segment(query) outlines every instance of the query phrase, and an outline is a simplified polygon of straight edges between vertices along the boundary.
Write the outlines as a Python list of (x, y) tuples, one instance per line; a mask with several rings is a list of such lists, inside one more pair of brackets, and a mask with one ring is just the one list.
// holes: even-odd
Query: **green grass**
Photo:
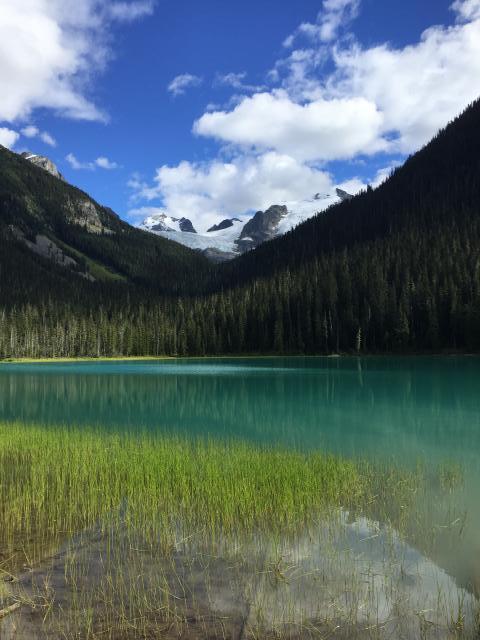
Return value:
[[(432, 480), (440, 491), (452, 492), (461, 482), (461, 473), (444, 467), (433, 478), (421, 467), (409, 471), (331, 455), (260, 447), (238, 441), (191, 440), (147, 433), (110, 435), (93, 428), (50, 428), (19, 424), (0, 424), (0, 572), (17, 573), (23, 563), (34, 569), (49, 557), (56, 557), (50, 569), (38, 569), (8, 597), (0, 593), (0, 604), (17, 601), (29, 607), (48, 638), (231, 637), (225, 628), (234, 618), (216, 613), (219, 600), (243, 601), (250, 637), (265, 637), (266, 629), (281, 629), (275, 637), (283, 637), (291, 619), (300, 620), (297, 601), (323, 584), (340, 604), (346, 585), (337, 583), (339, 566), (360, 594), (365, 580), (336, 548), (345, 528), (344, 513), (352, 520), (362, 515), (408, 535), (413, 523), (418, 531), (418, 500)], [(295, 566), (285, 559), (304, 544), (320, 551), (324, 568), (306, 571), (298, 559)], [(341, 623), (355, 629), (365, 606), (358, 596)], [(392, 541), (383, 548), (388, 560), (387, 574), (401, 564)], [(336, 618), (319, 623), (319, 632), (307, 637), (322, 637)], [(286, 604), (277, 615), (272, 599), (281, 596)], [(306, 595), (294, 591), (300, 579), (305, 582)], [(388, 585), (389, 598), (397, 592)]]
[(328, 504), (349, 503), (365, 500), (367, 490), (365, 476), (354, 463), (322, 454), (304, 455), (292, 452), (261, 449), (240, 442), (220, 443), (143, 435), (105, 435), (90, 429), (48, 429), (9, 424), (0, 426), (0, 503), (5, 519), (19, 531), (23, 528), (46, 529), (51, 532), (75, 531), (127, 504), (129, 516), (149, 520), (178, 518), (192, 526), (208, 526), (216, 529), (229, 530), (292, 526), (307, 519), (312, 512)]
[(76, 249), (56, 238), (54, 238), (55, 243), (67, 254), (77, 260), (80, 259), (85, 261), (88, 267), (89, 273), (97, 280), (121, 282), (126, 282), (127, 278), (121, 274), (113, 270), (91, 258), (77, 249)]
[(85, 529), (120, 512), (128, 526), (168, 537), (177, 536), (179, 526), (187, 536), (194, 530), (207, 529), (213, 535), (232, 535), (240, 532), (271, 531), (294, 531), (310, 522), (324, 509), (339, 506), (357, 511), (371, 509), (372, 503), (384, 511), (387, 503), (391, 512), (401, 512), (400, 507), (411, 502), (422, 479), (422, 473), (373, 468), (368, 464), (321, 453), (304, 454), (293, 451), (262, 448), (240, 442), (191, 441), (179, 438), (144, 434), (107, 435), (93, 429), (48, 428), (4, 423), (0, 428), (0, 512), (5, 525), (0, 533), (0, 539), (53, 539)]
[(119, 282), (128, 282), (127, 278), (121, 274), (112, 270), (96, 261), (86, 256), (84, 256), (88, 265), (90, 274), (97, 280)]

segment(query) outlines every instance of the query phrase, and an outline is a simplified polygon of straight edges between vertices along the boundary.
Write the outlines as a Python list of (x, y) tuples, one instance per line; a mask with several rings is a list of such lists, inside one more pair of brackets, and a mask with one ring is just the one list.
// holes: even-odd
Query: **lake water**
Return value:
[(50, 425), (98, 425), (107, 430), (151, 430), (196, 436), (235, 437), (259, 443), (328, 451), (380, 460), (392, 460), (411, 466), (421, 459), (427, 463), (452, 462), (461, 464), (465, 470), (468, 531), (454, 560), (450, 557), (441, 560), (464, 583), (473, 580), (480, 584), (480, 357), (434, 357), (304, 358), (281, 358), (198, 359), (126, 362), (93, 362), (46, 364), (0, 364), (0, 420)]
[(373, 358), (272, 358), (60, 363), (56, 364), (0, 364), (0, 421), (18, 420), (43, 424), (101, 425), (105, 429), (146, 429), (187, 434), (244, 438), (255, 442), (311, 448), (323, 448), (347, 454), (402, 457), (407, 460), (423, 457), (477, 462), (480, 454), (480, 357), (455, 357)]

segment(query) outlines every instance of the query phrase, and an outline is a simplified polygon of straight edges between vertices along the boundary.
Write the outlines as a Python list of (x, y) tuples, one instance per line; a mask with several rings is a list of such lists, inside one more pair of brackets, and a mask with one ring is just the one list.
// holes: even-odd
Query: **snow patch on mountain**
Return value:
[(195, 234), (197, 233), (190, 220), (186, 218), (175, 218), (163, 213), (157, 213), (146, 218), (139, 226), (139, 228), (161, 235), (164, 233), (188, 233)]
[(256, 247), (266, 241), (286, 233), (303, 222), (333, 205), (354, 197), (338, 188), (334, 194), (315, 194), (312, 198), (301, 201), (291, 201), (272, 206), (263, 212), (259, 211), (253, 216), (243, 216), (223, 220), (204, 233), (197, 233), (188, 218), (174, 218), (162, 212), (147, 217), (138, 227), (202, 252), (214, 261), (228, 260)]
[(179, 243), (192, 249), (203, 251), (210, 249), (215, 249), (223, 253), (229, 254), (234, 253), (238, 250), (235, 244), (246, 222), (246, 218), (233, 220), (231, 226), (202, 234), (194, 232), (185, 231), (186, 224), (180, 224), (181, 220), (185, 221), (189, 220), (185, 218), (179, 219), (173, 218), (164, 213), (152, 215), (146, 218), (138, 227)]
[(287, 207), (288, 213), (280, 222), (278, 226), (277, 235), (283, 235), (308, 219), (334, 205), (342, 201), (340, 197), (337, 193), (333, 195), (325, 194), (316, 194), (313, 198), (302, 201), (293, 201), (282, 203)]

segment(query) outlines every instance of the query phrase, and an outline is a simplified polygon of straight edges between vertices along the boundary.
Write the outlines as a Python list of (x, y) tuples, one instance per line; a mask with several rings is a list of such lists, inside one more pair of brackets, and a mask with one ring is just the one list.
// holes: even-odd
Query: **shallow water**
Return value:
[[(234, 544), (211, 545), (199, 533), (180, 543), (167, 555), (156, 553), (141, 536), (129, 536), (116, 528), (111, 532), (88, 532), (69, 542), (56, 553), (52, 561), (21, 575), (11, 592), (26, 594), (27, 601), (39, 604), (56, 596), (47, 617), (41, 607), (23, 607), (0, 628), (0, 637), (6, 640), (54, 640), (90, 637), (84, 632), (90, 617), (79, 615), (79, 608), (89, 612), (93, 619), (103, 621), (103, 633), (112, 623), (108, 616), (122, 609), (122, 585), (135, 588), (138, 576), (142, 577), (142, 608), (128, 588), (128, 602), (138, 619), (149, 609), (152, 632), (138, 637), (187, 638), (328, 638), (335, 634), (336, 638), (388, 640), (429, 637), (439, 639), (476, 638), (477, 601), (470, 593), (458, 587), (453, 579), (415, 549), (404, 543), (395, 530), (364, 518), (352, 521), (347, 512), (325, 515), (316, 527), (293, 541), (260, 536)], [(165, 624), (160, 615), (152, 620), (150, 615), (166, 606), (164, 593), (167, 584), (169, 596), (168, 609), (173, 605), (178, 626)], [(461, 620), (462, 635), (451, 624)], [(103, 609), (106, 600), (114, 607)], [(198, 625), (208, 625), (198, 634)], [(114, 550), (108, 543), (115, 539)]]
[[(445, 549), (436, 560), (463, 584), (480, 583), (480, 357), (371, 357), (363, 358), (257, 358), (39, 364), (1, 364), (0, 369), (0, 421), (18, 420), (38, 424), (100, 425), (105, 430), (151, 430), (195, 436), (233, 437), (270, 445), (293, 446), (307, 450), (318, 449), (412, 465), (419, 459), (429, 464), (451, 462), (461, 464), (465, 474), (465, 501), (457, 507), (468, 512), (467, 527), (458, 547)], [(440, 529), (450, 523), (431, 523)]]

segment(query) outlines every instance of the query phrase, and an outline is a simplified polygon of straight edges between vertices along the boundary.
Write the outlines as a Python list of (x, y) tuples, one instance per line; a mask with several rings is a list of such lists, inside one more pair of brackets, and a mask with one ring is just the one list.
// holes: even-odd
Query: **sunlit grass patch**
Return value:
[(95, 429), (49, 428), (12, 424), (0, 425), (0, 508), (4, 525), (0, 534), (4, 542), (19, 538), (53, 539), (83, 530), (120, 514), (125, 526), (142, 529), (154, 536), (204, 529), (212, 535), (229, 535), (259, 531), (294, 531), (312, 521), (322, 509), (335, 506), (360, 511), (388, 504), (391, 509), (409, 504), (423, 481), (423, 472), (374, 468), (369, 464), (322, 453), (308, 453), (260, 447), (236, 441), (224, 442), (188, 439), (147, 434), (104, 434)]
[[(29, 609), (46, 638), (238, 637), (241, 630), (244, 637), (322, 637), (336, 627), (357, 637), (381, 637), (381, 629), (397, 622), (377, 610), (379, 600), (385, 600), (388, 611), (403, 610), (395, 619), (408, 622), (408, 629), (418, 628), (415, 608), (420, 600), (434, 599), (436, 624), (448, 625), (458, 637), (460, 624), (471, 630), (472, 599), (459, 603), (456, 593), (431, 593), (412, 572), (412, 550), (402, 539), (420, 540), (422, 553), (435, 541), (430, 510), (418, 507), (433, 495), (450, 494), (461, 484), (461, 471), (444, 465), (435, 473), (421, 465), (407, 470), (392, 464), (379, 465), (320, 452), (309, 453), (232, 441), (181, 438), (144, 432), (107, 434), (93, 428), (50, 428), (19, 424), (0, 424), (0, 572), (21, 575), (20, 583), (0, 593), (0, 603), (18, 602)], [(442, 580), (450, 591), (454, 583), (416, 550), (413, 556), (433, 581)], [(412, 583), (413, 601), (409, 601)]]

